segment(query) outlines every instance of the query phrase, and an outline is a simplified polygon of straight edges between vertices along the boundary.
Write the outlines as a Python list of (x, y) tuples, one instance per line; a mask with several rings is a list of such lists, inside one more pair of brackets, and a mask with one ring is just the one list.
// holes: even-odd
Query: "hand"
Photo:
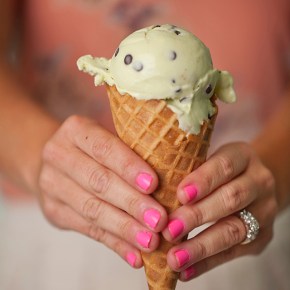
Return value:
[(154, 191), (158, 183), (157, 176), (147, 163), (138, 156), (116, 137), (102, 128), (92, 120), (77, 116), (73, 116), (67, 119), (46, 145), (43, 151), (43, 164), (39, 181), (41, 189), (40, 200), (44, 214), (50, 222), (60, 228), (74, 230), (101, 242), (113, 250), (133, 266), (137, 268), (142, 266), (140, 250), (149, 252), (157, 248), (159, 241), (158, 233), (167, 225), (167, 215), (165, 210), (152, 198), (148, 194)]
[[(169, 225), (163, 232), (164, 237), (169, 241), (176, 241), (197, 227), (209, 223), (214, 223), (198, 235), (172, 248), (168, 254), (168, 264), (174, 270), (180, 272), (180, 279), (186, 281), (198, 276), (221, 264), (238, 257), (250, 254), (259, 254), (269, 242), (273, 234), (273, 224), (277, 209), (277, 203), (275, 193), (275, 182), (272, 174), (263, 164), (250, 145), (242, 143), (233, 143), (222, 147), (201, 166), (185, 178), (178, 187), (178, 198), (184, 205), (169, 216)], [(259, 221), (260, 229), (257, 239), (246, 245), (240, 245), (246, 239), (246, 228), (243, 221), (235, 214), (245, 208)]]

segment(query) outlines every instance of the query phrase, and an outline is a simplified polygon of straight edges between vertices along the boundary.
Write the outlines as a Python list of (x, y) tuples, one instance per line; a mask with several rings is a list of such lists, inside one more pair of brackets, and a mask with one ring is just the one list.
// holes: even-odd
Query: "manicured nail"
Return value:
[(184, 229), (184, 225), (182, 221), (178, 219), (177, 219), (170, 221), (168, 225), (168, 229), (170, 233), (170, 234), (172, 237), (174, 239), (180, 235), (182, 233)]
[(187, 262), (189, 262), (190, 257), (188, 251), (183, 249), (181, 250), (179, 250), (174, 253), (179, 266), (180, 267), (184, 266)]
[(154, 178), (150, 175), (146, 173), (141, 173), (137, 176), (136, 181), (137, 184), (141, 189), (146, 190), (151, 186), (153, 179)]
[(133, 267), (135, 267), (136, 259), (136, 255), (133, 253), (129, 252), (126, 257), (127, 262)]
[(185, 193), (189, 203), (191, 201), (197, 196), (197, 190), (196, 186), (192, 185), (188, 185), (183, 188), (183, 189)]
[(195, 276), (196, 274), (196, 269), (192, 266), (188, 268), (184, 271), (185, 277), (185, 279), (188, 280)]
[(146, 224), (150, 227), (154, 229), (155, 229), (160, 219), (161, 215), (158, 210), (152, 209), (146, 210), (143, 217)]
[(144, 248), (149, 248), (149, 245), (151, 241), (152, 237), (152, 233), (148, 232), (147, 232), (141, 231), (143, 232), (138, 232), (136, 237), (137, 241), (139, 244), (140, 245)]

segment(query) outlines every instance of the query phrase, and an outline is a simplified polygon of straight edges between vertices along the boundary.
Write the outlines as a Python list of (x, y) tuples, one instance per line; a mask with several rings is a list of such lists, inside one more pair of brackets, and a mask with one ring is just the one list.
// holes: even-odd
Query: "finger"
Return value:
[[(68, 187), (71, 192), (88, 191), (94, 196), (127, 212), (141, 223), (156, 232), (162, 231), (167, 223), (167, 214), (164, 208), (156, 201), (148, 195), (144, 195), (130, 186), (119, 177), (104, 167), (94, 162), (88, 156), (83, 154), (77, 149), (71, 149), (76, 151), (73, 158), (64, 159), (58, 164), (69, 176), (69, 178), (49, 166), (46, 167), (46, 170), (42, 177), (43, 179), (43, 188), (50, 188), (56, 185), (59, 186), (52, 191), (58, 194), (60, 192), (68, 192)], [(76, 180), (83, 190), (82, 190), (71, 180)], [(63, 199), (64, 201), (69, 198), (64, 195)], [(71, 169), (68, 173), (68, 166)]]
[(121, 239), (107, 231), (87, 221), (78, 214), (68, 206), (60, 202), (50, 199), (46, 198), (44, 205), (44, 212), (50, 222), (60, 228), (68, 230), (73, 230), (81, 233), (97, 241), (102, 243), (106, 246), (111, 249), (115, 252), (129, 264), (135, 268), (140, 268), (143, 264), (140, 252), (138, 249), (122, 239)]
[(169, 241), (177, 240), (188, 233), (195, 228), (202, 225), (210, 222), (214, 222), (232, 214), (246, 207), (254, 201), (259, 193), (259, 190), (254, 182), (249, 176), (242, 175), (229, 183), (219, 188), (206, 198), (203, 199), (196, 203), (183, 206), (172, 213), (169, 218), (170, 222), (163, 232), (164, 237)]
[(203, 164), (189, 175), (179, 184), (177, 192), (178, 199), (183, 204), (193, 201), (195, 202), (203, 198), (222, 185), (226, 183), (246, 170), (250, 158), (250, 154), (242, 143), (235, 146), (231, 145), (232, 146), (227, 145), (222, 147)]
[(147, 229), (132, 217), (125, 212), (97, 198), (84, 190), (67, 177), (56, 174), (55, 175), (53, 170), (46, 174), (51, 174), (47, 181), (43, 181), (42, 185), (50, 191), (49, 195), (53, 196), (64, 203), (70, 206), (74, 211), (78, 213), (87, 221), (111, 233), (120, 238), (125, 240), (141, 250), (149, 252), (157, 248), (159, 241), (159, 237), (157, 234), (153, 233)]
[(236, 216), (229, 216), (211, 226), (193, 238), (184, 242), (173, 248), (168, 252), (168, 265), (175, 271), (183, 271), (191, 265), (230, 248), (241, 243), (246, 238), (246, 229), (242, 220)]
[(99, 163), (112, 170), (117, 173), (120, 177), (128, 182), (132, 186), (145, 193), (152, 193), (157, 186), (158, 182), (158, 178), (156, 174), (148, 164), (140, 157), (135, 153), (118, 138), (101, 127), (96, 125), (93, 121), (86, 119), (77, 117), (73, 117), (70, 122), (75, 129), (75, 134), (69, 136), (75, 145)]
[(237, 245), (233, 247), (214, 255), (200, 261), (196, 263), (181, 271), (179, 278), (182, 281), (188, 281), (201, 275), (213, 269), (214, 268), (232, 260), (241, 256), (249, 255), (255, 255), (260, 253), (264, 249), (271, 239), (273, 234), (272, 227), (273, 226), (265, 228), (260, 232), (256, 240), (246, 245)]

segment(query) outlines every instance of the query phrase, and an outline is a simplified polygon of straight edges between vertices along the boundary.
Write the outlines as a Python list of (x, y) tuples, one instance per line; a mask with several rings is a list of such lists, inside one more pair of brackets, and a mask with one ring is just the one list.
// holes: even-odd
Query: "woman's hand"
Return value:
[(153, 170), (138, 156), (116, 137), (99, 126), (94, 121), (78, 116), (74, 116), (67, 119), (46, 145), (43, 152), (43, 164), (39, 181), (41, 189), (40, 201), (44, 214), (50, 222), (60, 228), (74, 230), (101, 242), (116, 252), (130, 264), (137, 268), (142, 266), (140, 250), (148, 252), (157, 248), (159, 241), (158, 233), (167, 225), (167, 215), (165, 210), (152, 198), (148, 194), (154, 191), (158, 183), (157, 177)]
[[(201, 166), (185, 178), (178, 187), (178, 198), (184, 205), (170, 215), (168, 225), (163, 232), (164, 237), (169, 241), (177, 241), (197, 227), (209, 223), (215, 223), (193, 238), (174, 247), (168, 252), (168, 263), (173, 270), (180, 272), (180, 279), (186, 281), (204, 273), (217, 266), (240, 256), (251, 254), (259, 254), (270, 241), (273, 233), (273, 223), (278, 209), (275, 193), (275, 182), (272, 174), (263, 164), (251, 146), (243, 143), (233, 143), (222, 147)], [(241, 245), (246, 237), (246, 228), (244, 222), (236, 215), (244, 208), (251, 212), (258, 221), (261, 228), (256, 239), (249, 244)]]

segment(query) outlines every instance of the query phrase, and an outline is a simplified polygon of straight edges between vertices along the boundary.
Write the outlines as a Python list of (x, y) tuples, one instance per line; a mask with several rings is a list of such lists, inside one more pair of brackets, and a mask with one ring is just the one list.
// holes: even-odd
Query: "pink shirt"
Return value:
[[(162, 23), (171, 23), (191, 31), (204, 41), (211, 51), (215, 67), (229, 71), (234, 75), (239, 101), (236, 106), (229, 106), (227, 110), (242, 110), (250, 105), (255, 107), (255, 118), (260, 118), (268, 113), (278, 101), (289, 77), (289, 57), (290, 47), (289, 42), (290, 28), (288, 24), (290, 4), (288, 0), (247, 0), (241, 1), (223, 0), (219, 1), (197, 0), (163, 0), (159, 1), (147, 0), (140, 1), (128, 0), (60, 0), (27, 0), (25, 7), (24, 51), (23, 55), (25, 79), (36, 97), (42, 100), (52, 112), (63, 118), (73, 113), (80, 113), (95, 117), (105, 124), (110, 123), (108, 104), (104, 90), (94, 87), (92, 79), (78, 72), (75, 64), (78, 57), (84, 54), (91, 54), (97, 56), (111, 57), (122, 38), (134, 30), (148, 25)], [(231, 119), (236, 114), (231, 113)], [(220, 123), (224, 118), (220, 116)]]

